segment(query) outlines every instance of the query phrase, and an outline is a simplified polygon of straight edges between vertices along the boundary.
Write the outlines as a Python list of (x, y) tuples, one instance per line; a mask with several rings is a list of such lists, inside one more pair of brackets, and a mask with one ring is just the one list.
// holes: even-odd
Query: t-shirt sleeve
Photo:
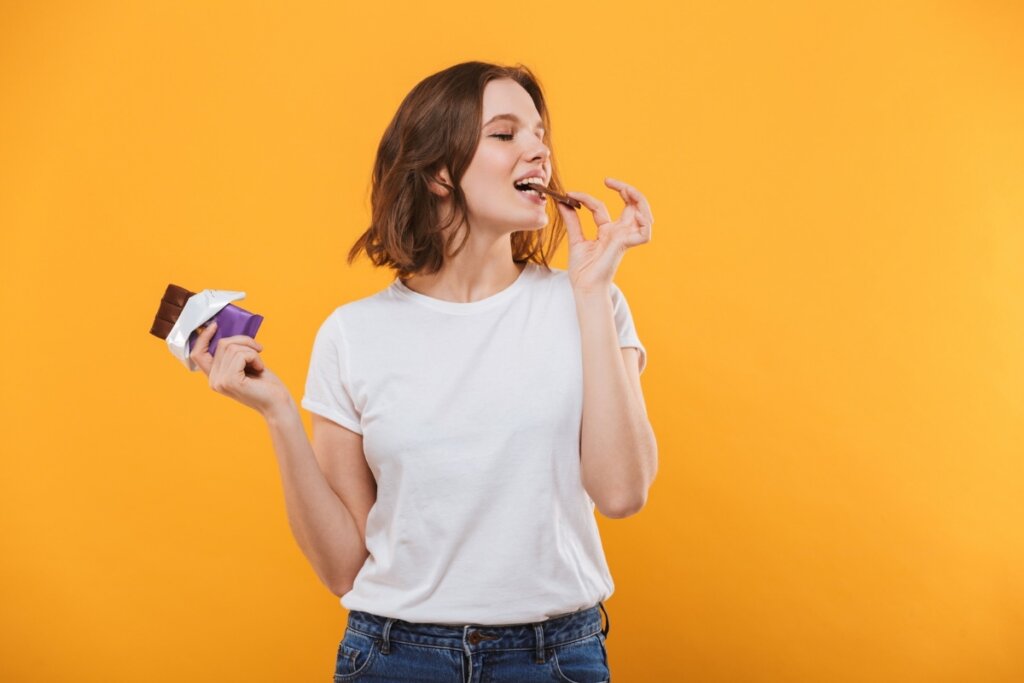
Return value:
[(341, 322), (337, 314), (332, 313), (320, 327), (314, 341), (305, 387), (305, 392), (300, 405), (307, 410), (327, 418), (354, 432), (362, 434), (360, 416), (352, 397), (348, 361), (348, 353)]
[(619, 287), (613, 282), (611, 286), (611, 293), (615, 323), (619, 338), (619, 347), (636, 347), (639, 351), (639, 371), (642, 375), (647, 363), (647, 353), (638, 336), (630, 309), (625, 296)]

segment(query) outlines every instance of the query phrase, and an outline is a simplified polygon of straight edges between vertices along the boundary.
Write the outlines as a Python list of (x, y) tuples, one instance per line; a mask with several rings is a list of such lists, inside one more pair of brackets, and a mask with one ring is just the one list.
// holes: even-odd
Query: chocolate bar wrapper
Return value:
[(189, 357), (191, 347), (198, 335), (197, 328), (211, 320), (217, 319), (218, 327), (211, 341), (210, 350), (211, 354), (215, 354), (217, 342), (223, 337), (239, 334), (254, 336), (264, 318), (230, 304), (245, 297), (245, 293), (238, 291), (206, 289), (188, 298), (166, 338), (167, 345), (172, 354), (177, 358), (192, 372), (200, 368)]
[[(203, 327), (217, 321), (217, 327), (211, 339), (209, 347), (209, 354), (215, 355), (220, 338), (238, 335), (244, 335), (254, 338), (263, 320), (263, 316), (249, 312), (233, 304), (229, 304), (210, 319), (204, 322)], [(189, 337), (188, 346), (190, 351), (198, 337), (198, 331), (193, 331)]]

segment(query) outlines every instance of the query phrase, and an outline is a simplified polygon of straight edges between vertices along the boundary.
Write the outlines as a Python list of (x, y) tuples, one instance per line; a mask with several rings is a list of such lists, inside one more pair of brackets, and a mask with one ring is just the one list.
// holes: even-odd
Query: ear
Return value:
[(435, 180), (431, 181), (429, 184), (430, 191), (441, 197), (448, 197), (450, 193), (448, 189), (439, 183), (438, 180), (442, 181), (448, 185), (452, 185), (449, 173), (446, 167), (442, 167), (434, 176)]

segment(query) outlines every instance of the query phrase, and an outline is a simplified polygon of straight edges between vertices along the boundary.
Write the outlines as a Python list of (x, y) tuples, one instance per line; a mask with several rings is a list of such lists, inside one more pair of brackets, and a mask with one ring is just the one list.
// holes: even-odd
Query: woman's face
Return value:
[(542, 229), (547, 223), (546, 198), (540, 199), (535, 192), (519, 192), (513, 184), (524, 177), (539, 175), (546, 185), (551, 175), (550, 151), (543, 140), (544, 134), (540, 115), (527, 91), (512, 79), (495, 79), (486, 84), (483, 99), (483, 126), (479, 143), (474, 156), (461, 181), (461, 186), (466, 196), (469, 212), (469, 221), (475, 230), (493, 228), (498, 234), (531, 229)]

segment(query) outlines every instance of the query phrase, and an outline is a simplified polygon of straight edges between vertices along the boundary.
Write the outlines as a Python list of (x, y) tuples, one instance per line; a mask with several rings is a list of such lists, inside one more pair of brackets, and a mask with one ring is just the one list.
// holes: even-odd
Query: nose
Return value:
[(535, 141), (530, 147), (530, 154), (529, 159), (532, 161), (538, 159), (544, 159), (545, 161), (550, 158), (550, 150), (541, 137), (534, 136)]

